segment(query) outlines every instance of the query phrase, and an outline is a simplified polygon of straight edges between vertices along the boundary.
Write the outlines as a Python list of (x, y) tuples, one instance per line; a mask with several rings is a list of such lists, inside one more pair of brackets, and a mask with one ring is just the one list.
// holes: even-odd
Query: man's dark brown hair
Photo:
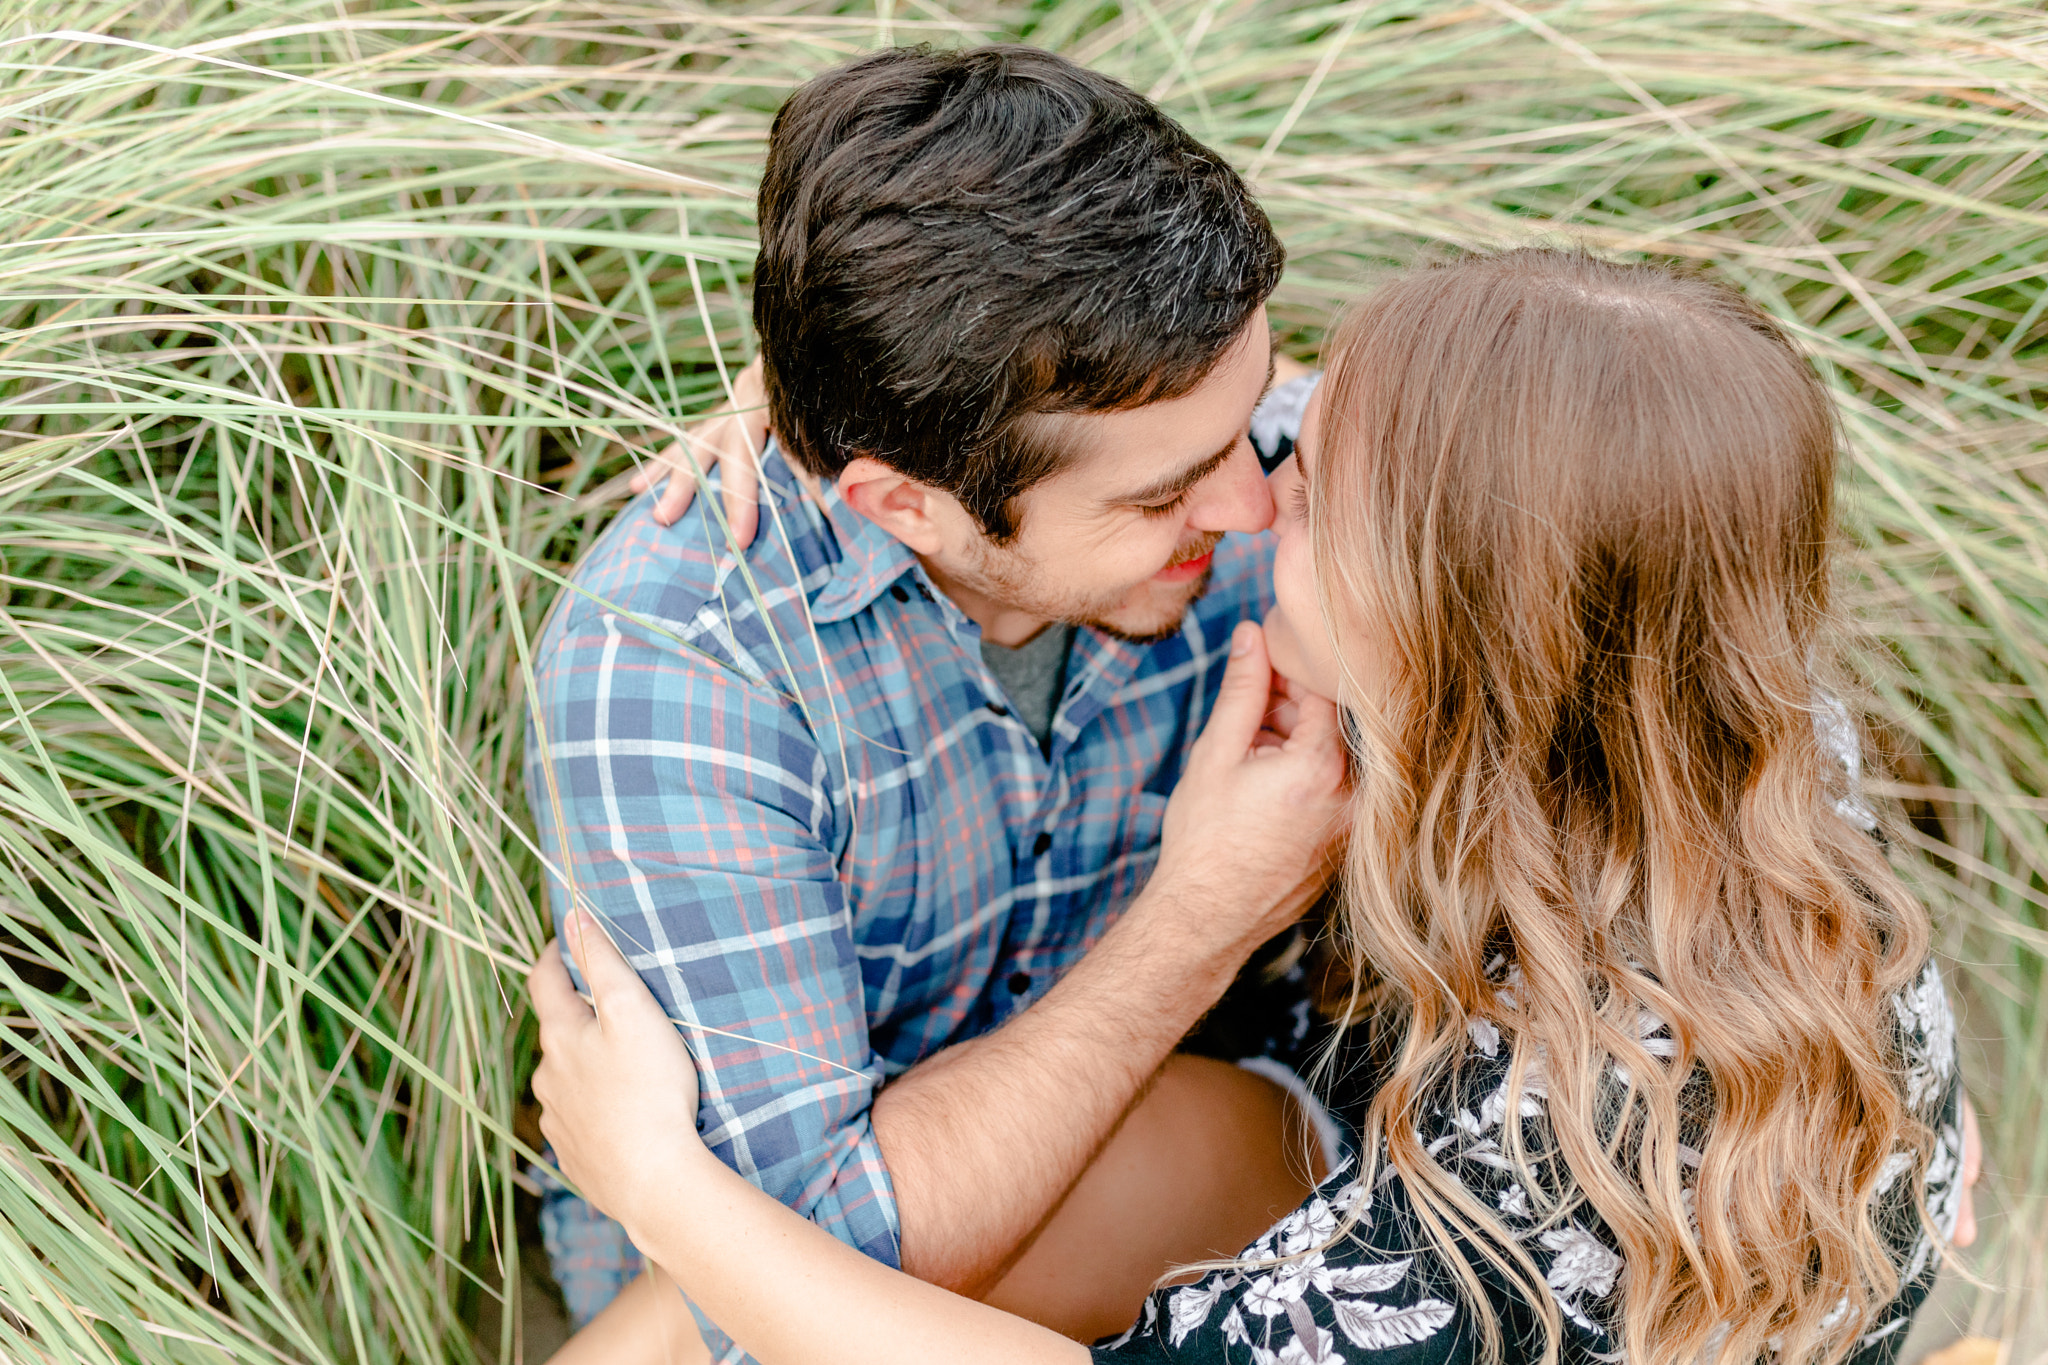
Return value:
[(877, 52), (809, 81), (786, 102), (775, 119), (759, 202), (761, 244), (753, 294), (772, 420), (779, 442), (803, 468), (829, 479), (863, 453), (958, 498), (994, 540), (1017, 534), (1013, 499), (1063, 466), (1065, 452), (1033, 436), (1025, 419), (1036, 413), (1119, 410), (1182, 395), (1200, 383), (1277, 284), (1285, 253), (1237, 173), (1144, 98), (1117, 82), (1035, 48), (999, 46), (943, 53), (922, 46)]

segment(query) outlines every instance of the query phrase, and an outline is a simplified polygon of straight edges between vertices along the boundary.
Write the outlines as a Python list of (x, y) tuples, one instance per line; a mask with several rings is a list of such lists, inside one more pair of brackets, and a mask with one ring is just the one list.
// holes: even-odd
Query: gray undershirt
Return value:
[(1072, 625), (1053, 623), (1024, 645), (1012, 649), (983, 640), (980, 647), (983, 660), (1008, 694), (1016, 715), (1038, 740), (1042, 752), (1049, 752), (1052, 721), (1064, 686), (1067, 660), (1075, 629)]

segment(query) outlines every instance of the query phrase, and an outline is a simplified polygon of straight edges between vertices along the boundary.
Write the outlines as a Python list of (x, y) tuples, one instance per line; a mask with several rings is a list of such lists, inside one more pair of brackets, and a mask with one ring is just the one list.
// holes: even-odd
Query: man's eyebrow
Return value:
[[(1217, 470), (1232, 455), (1243, 436), (1234, 436), (1230, 443), (1197, 464), (1127, 495), (1110, 499), (1111, 505), (1128, 505), (1167, 502), (1191, 489)], [(1277, 365), (1277, 354), (1270, 354), (1261, 400), (1271, 388)]]

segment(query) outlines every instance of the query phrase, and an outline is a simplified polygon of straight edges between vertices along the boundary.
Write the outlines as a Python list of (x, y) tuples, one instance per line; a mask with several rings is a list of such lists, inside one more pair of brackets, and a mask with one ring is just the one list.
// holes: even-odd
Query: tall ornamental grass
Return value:
[(1438, 249), (1557, 239), (1713, 263), (1792, 327), (1823, 361), (1847, 415), (1851, 607), (1911, 863), (1972, 999), (1969, 1052), (1995, 1171), (1978, 1321), (2018, 1342), (2025, 1303), (2045, 1294), (2048, 875), (2048, 458), (2039, 409), (2048, 378), (2048, 24), (2038, 7), (1856, 0), (1561, 0), (1322, 4), (1253, 0), (972, 0), (957, 7), (393, 0), (18, 0), (0, 7), (0, 1239), (0, 1358), (29, 1362), (518, 1360), (517, 1096), (532, 1053), (519, 976), (547, 934), (519, 770), (530, 648), (566, 570), (615, 508), (621, 474), (711, 402), (747, 355), (753, 188), (772, 109), (807, 74), (883, 42), (1022, 39), (1064, 51), (1146, 90), (1249, 173), (1294, 253), (1274, 316), (1302, 352), (1372, 270)]

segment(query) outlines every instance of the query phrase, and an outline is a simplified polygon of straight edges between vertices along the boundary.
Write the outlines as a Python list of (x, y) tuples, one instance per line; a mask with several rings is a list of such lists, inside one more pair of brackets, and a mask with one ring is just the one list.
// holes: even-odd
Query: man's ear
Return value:
[(846, 504), (922, 556), (938, 554), (943, 542), (939, 501), (947, 495), (915, 481), (875, 459), (862, 456), (849, 461), (836, 480), (836, 488)]

